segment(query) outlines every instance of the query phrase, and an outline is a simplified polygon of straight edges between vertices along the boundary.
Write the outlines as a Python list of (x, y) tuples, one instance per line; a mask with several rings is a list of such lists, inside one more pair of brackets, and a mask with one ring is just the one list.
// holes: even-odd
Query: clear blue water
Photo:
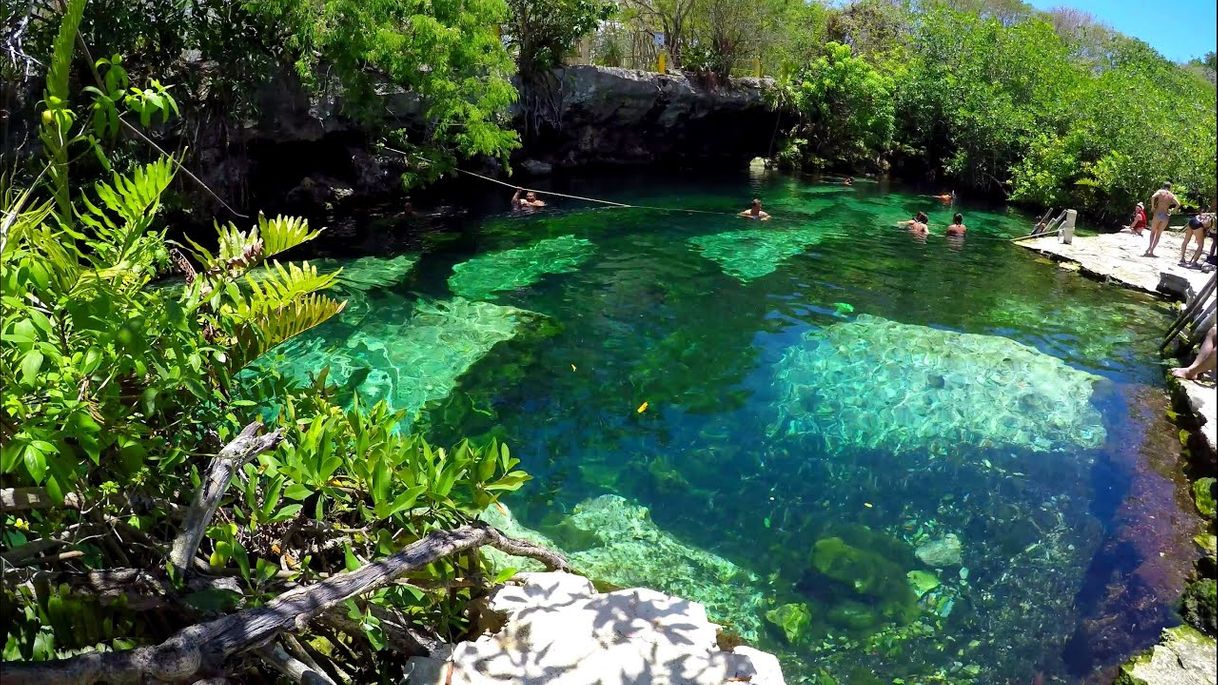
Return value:
[[(329, 360), (343, 389), (385, 398), (418, 414), (413, 426), (440, 442), (494, 435), (507, 441), (535, 479), (508, 502), (519, 519), (564, 544), (562, 519), (586, 499), (611, 492), (648, 508), (656, 525), (690, 547), (721, 556), (748, 573), (747, 591), (759, 596), (754, 640), (780, 655), (790, 682), (1031, 682), (1038, 672), (1052, 681), (1074, 681), (1146, 645), (1173, 618), (1171, 606), (1196, 521), (1182, 510), (1170, 458), (1179, 449), (1165, 420), (1156, 343), (1171, 314), (1164, 303), (1062, 270), (1007, 240), (1026, 232), (1031, 218), (1006, 209), (963, 204), (950, 209), (926, 197), (863, 181), (850, 188), (765, 175), (724, 178), (624, 177), (570, 182), (563, 190), (630, 203), (732, 213), (758, 195), (776, 219), (760, 224), (725, 215), (600, 208), (562, 199), (543, 212), (512, 216), (496, 187), (476, 187), (492, 205), (447, 228), (422, 232), (388, 219), (329, 246), (337, 253), (410, 254), (382, 283), (351, 291), (350, 311), (287, 350), (284, 358), (302, 375)], [(922, 209), (940, 235), (953, 210), (963, 211), (970, 230), (964, 240), (916, 239), (893, 223)], [(785, 605), (805, 607), (812, 620), (789, 635), (762, 614)], [(936, 566), (917, 556), (918, 548), (951, 537), (960, 542), (958, 559)], [(932, 575), (940, 585), (921, 597), (906, 586), (910, 570)], [(821, 541), (837, 538), (847, 553), (830, 557)], [(1155, 515), (1174, 521), (1170, 527), (1143, 525)], [(1176, 565), (1155, 571), (1159, 551)], [(1136, 580), (1140, 591), (1113, 594)]]

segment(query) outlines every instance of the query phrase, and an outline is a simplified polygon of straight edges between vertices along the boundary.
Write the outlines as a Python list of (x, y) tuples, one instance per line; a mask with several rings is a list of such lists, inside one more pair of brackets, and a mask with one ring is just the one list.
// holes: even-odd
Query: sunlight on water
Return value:
[[(566, 551), (588, 574), (610, 584), (649, 585), (704, 602), (716, 618), (780, 656), (791, 682), (1029, 682), (1036, 672), (1066, 676), (1064, 647), (1085, 617), (1075, 598), (1104, 591), (1094, 565), (1103, 539), (1125, 525), (1114, 512), (1129, 482), (1112, 464), (1137, 460), (1144, 431), (1134, 406), (1144, 387), (1161, 381), (1152, 358), (1170, 309), (1144, 296), (1086, 281), (1008, 243), (1027, 230), (1029, 217), (999, 209), (943, 204), (860, 180), (851, 188), (759, 174), (755, 178), (576, 181), (565, 190), (634, 204), (701, 209), (723, 215), (558, 206), (532, 215), (494, 214), (425, 240), (420, 254), (347, 262), (343, 294), (354, 302), (342, 316), (266, 359), (302, 379), (328, 363), (341, 392), (389, 401), (438, 442), (494, 436), (507, 440), (535, 480), (508, 503), (531, 533)], [(920, 210), (930, 214), (932, 236), (922, 242), (894, 224)], [(730, 216), (758, 195), (775, 219), (757, 224)], [(937, 234), (961, 210), (970, 229), (965, 240), (949, 242)], [(1167, 600), (1153, 621), (1171, 620)]]

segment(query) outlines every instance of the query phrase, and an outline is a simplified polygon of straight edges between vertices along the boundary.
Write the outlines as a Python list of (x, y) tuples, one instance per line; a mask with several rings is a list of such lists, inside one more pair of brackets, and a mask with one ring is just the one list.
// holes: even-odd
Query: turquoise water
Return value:
[[(508, 441), (534, 479), (508, 503), (518, 518), (616, 583), (645, 582), (707, 602), (713, 616), (781, 657), (790, 682), (1030, 682), (1039, 672), (1051, 680), (1072, 681), (1148, 643), (1171, 618), (1172, 585), (1114, 603), (1105, 589), (1136, 573), (1147, 552), (1115, 544), (1142, 520), (1126, 503), (1145, 455), (1175, 444), (1162, 415), (1155, 345), (1171, 314), (1165, 304), (1068, 273), (1007, 241), (1026, 232), (1031, 218), (1004, 209), (960, 204), (970, 230), (964, 240), (917, 239), (892, 224), (922, 209), (940, 234), (953, 210), (925, 197), (861, 181), (851, 188), (765, 175), (707, 179), (665, 177), (590, 179), (567, 189), (623, 202), (731, 213), (759, 195), (775, 220), (759, 224), (724, 215), (595, 208), (568, 200), (529, 216), (499, 212), (497, 191), (481, 187), (497, 208), (426, 233), (384, 220), (356, 238), (330, 244), (335, 253), (360, 248), (386, 258), (347, 262), (349, 308), (341, 318), (283, 349), (277, 361), (302, 377), (326, 364), (343, 392), (390, 400), (436, 441), (494, 435)], [(594, 527), (637, 531), (634, 550), (612, 549), (621, 563), (596, 564), (594, 544), (580, 521), (596, 516)], [(1192, 520), (1175, 509), (1172, 475), (1153, 481), (1166, 512), (1182, 522), (1156, 549), (1184, 559)], [(1139, 626), (1095, 647), (1090, 626), (1127, 614), (1138, 616)]]

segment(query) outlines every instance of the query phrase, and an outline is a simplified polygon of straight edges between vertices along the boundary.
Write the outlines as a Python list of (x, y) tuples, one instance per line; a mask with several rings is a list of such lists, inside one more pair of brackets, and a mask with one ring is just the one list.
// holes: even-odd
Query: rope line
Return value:
[[(691, 213), (722, 216), (736, 216), (735, 213), (684, 208), (664, 207), (628, 204), (590, 197), (524, 187), (516, 185), (472, 171), (454, 167), (454, 171), (515, 190), (518, 189), (540, 195), (546, 195), (600, 204), (615, 208), (643, 209), (648, 210)], [(410, 158), (410, 154), (385, 145), (385, 149)], [(422, 155), (414, 155), (429, 162), (436, 163)]]

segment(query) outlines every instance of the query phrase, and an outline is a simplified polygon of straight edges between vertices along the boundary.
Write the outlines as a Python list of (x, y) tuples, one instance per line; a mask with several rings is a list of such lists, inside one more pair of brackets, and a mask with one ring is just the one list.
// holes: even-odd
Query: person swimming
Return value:
[(964, 225), (963, 215), (960, 213), (956, 213), (953, 218), (953, 223), (946, 228), (945, 233), (946, 236), (963, 236), (968, 228)]
[(533, 191), (526, 191), (522, 188), (518, 187), (511, 200), (513, 209), (532, 209), (546, 206), (545, 202), (539, 199)]
[(939, 195), (932, 195), (929, 196), (946, 204), (951, 204), (955, 202), (956, 198), (956, 194), (954, 190), (947, 193)]
[(846, 178), (843, 182), (844, 185), (848, 186), (852, 186), (854, 182), (854, 178), (851, 176)]
[(754, 220), (766, 221), (772, 217), (762, 209), (762, 205), (760, 199), (755, 198), (748, 209), (741, 211), (738, 216)]
[(915, 217), (902, 223), (910, 232), (916, 236), (924, 237), (929, 234), (928, 223), (928, 216), (923, 212), (920, 211), (916, 213)]

